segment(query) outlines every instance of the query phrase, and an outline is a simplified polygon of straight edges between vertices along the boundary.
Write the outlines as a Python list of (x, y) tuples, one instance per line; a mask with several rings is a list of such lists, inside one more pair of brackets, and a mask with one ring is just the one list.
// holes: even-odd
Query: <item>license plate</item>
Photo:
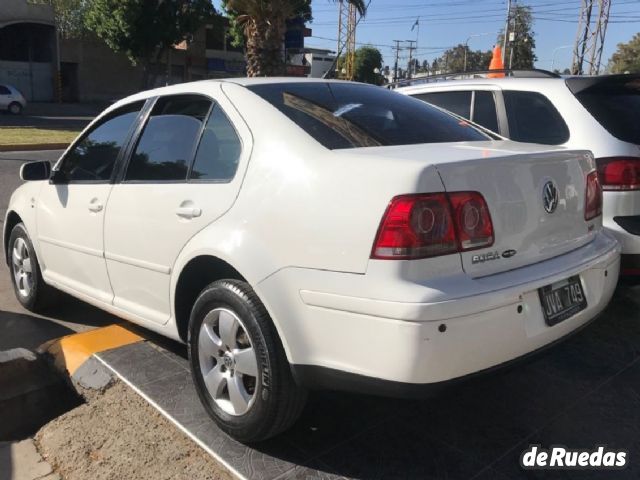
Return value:
[(587, 307), (587, 302), (582, 287), (579, 276), (574, 276), (565, 280), (549, 285), (542, 287), (538, 291), (545, 320), (548, 326), (552, 326), (569, 318)]

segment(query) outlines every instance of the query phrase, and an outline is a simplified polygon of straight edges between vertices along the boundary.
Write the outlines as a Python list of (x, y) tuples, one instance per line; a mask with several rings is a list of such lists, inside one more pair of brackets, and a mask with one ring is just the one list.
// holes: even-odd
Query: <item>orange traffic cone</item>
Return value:
[[(493, 50), (493, 55), (489, 66), (489, 70), (504, 70), (504, 65), (502, 59), (502, 54), (500, 45), (496, 45)], [(505, 73), (494, 73), (488, 74), (488, 78), (500, 78), (505, 77)]]

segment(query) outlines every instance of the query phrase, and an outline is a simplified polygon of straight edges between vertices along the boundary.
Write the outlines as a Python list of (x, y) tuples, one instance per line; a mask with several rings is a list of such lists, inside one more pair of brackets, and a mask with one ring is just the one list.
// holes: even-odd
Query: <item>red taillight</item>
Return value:
[(588, 221), (602, 214), (602, 189), (597, 172), (593, 171), (587, 175), (585, 199), (585, 211), (584, 218)]
[(455, 192), (449, 194), (459, 240), (460, 246), (463, 251), (486, 247), (493, 244), (493, 228), (491, 218), (485, 201), (481, 194), (477, 192)]
[(491, 246), (493, 242), (493, 228), (486, 203), (482, 195), (476, 192), (457, 192), (451, 193), (416, 194), (399, 196), (392, 199), (382, 220), (373, 248), (371, 257), (377, 259), (410, 259), (425, 258)]
[(596, 161), (601, 183), (604, 190), (640, 190), (640, 158), (636, 157), (608, 157), (596, 159)]

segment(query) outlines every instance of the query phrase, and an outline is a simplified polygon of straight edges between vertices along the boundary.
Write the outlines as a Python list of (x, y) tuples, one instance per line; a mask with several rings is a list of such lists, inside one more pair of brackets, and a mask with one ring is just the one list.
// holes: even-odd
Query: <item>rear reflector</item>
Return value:
[(620, 191), (629, 190), (640, 190), (640, 158), (636, 157), (609, 157), (605, 158), (600, 158), (596, 160), (598, 172), (602, 186), (604, 190), (616, 190)]
[(414, 259), (431, 257), (487, 247), (493, 244), (493, 228), (485, 199), (477, 192), (456, 192), (452, 193), (417, 194), (393, 197), (381, 222), (371, 255), (375, 259)]
[(585, 211), (584, 218), (588, 221), (602, 214), (602, 189), (597, 172), (593, 171), (587, 175), (585, 198)]

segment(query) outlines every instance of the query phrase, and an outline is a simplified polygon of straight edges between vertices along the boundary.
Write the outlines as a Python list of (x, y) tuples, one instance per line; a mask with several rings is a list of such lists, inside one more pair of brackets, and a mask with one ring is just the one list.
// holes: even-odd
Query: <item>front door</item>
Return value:
[(118, 157), (129, 136), (143, 103), (137, 102), (107, 115), (88, 130), (83, 136), (63, 157), (54, 171), (51, 182), (43, 187), (37, 203), (37, 235), (41, 252), (42, 273), (46, 280), (109, 304), (113, 297), (104, 259), (103, 226), (105, 208), (113, 186), (112, 177)]
[(236, 174), (239, 163), (249, 150), (243, 147), (234, 124), (238, 124), (237, 112), (230, 118), (218, 103), (203, 95), (175, 95), (158, 98), (132, 153), (122, 182), (115, 185), (109, 199), (105, 222), (105, 254), (108, 270), (115, 296), (113, 302), (115, 306), (149, 321), (164, 323), (171, 317), (170, 282), (174, 263), (182, 249), (195, 234), (213, 222), (228, 210), (236, 197), (242, 177)]

